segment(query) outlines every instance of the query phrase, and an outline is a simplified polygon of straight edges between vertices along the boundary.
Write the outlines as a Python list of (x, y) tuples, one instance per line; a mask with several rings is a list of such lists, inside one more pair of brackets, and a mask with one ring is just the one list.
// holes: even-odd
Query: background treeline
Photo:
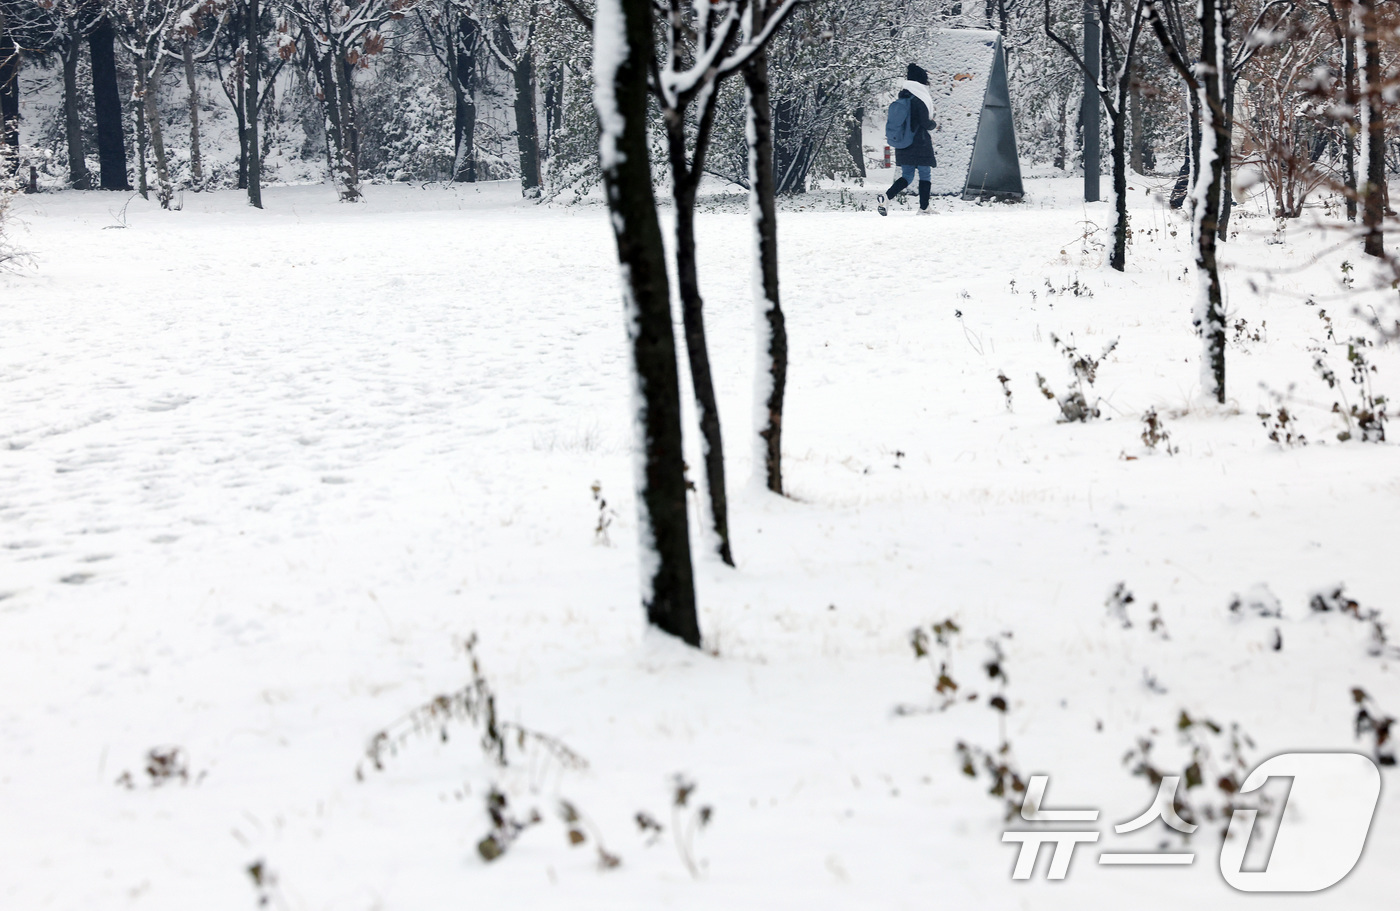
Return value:
[[(45, 187), (136, 189), (169, 202), (177, 191), (214, 187), (247, 187), (255, 204), (262, 183), (333, 179), (343, 199), (357, 199), (364, 181), (519, 180), (525, 195), (572, 198), (597, 184), (596, 121), (592, 107), (591, 38), (563, 0), (0, 0), (0, 109), (5, 170)], [(863, 176), (870, 163), (861, 132), (874, 141), (883, 117), (884, 94), (931, 28), (977, 27), (1004, 35), (1022, 157), (1026, 163), (1069, 170), (1082, 166), (1084, 77), (1079, 64), (1056, 39), (1082, 48), (1083, 0), (810, 0), (798, 10), (770, 48), (776, 179), (780, 194), (803, 193), (815, 178)], [(1365, 60), (1364, 14), (1371, 8), (1378, 23), (1378, 74), (1388, 82), (1396, 57), (1395, 4), (1357, 0), (1242, 0), (1224, 4), (1228, 59), (1223, 60), (1234, 155), (1227, 168), (1257, 167), (1279, 215), (1296, 216), (1316, 189), (1334, 183), (1355, 187)], [(1100, 86), (1110, 90), (1124, 77), (1122, 155), (1132, 172), (1170, 174), (1189, 164), (1200, 133), (1200, 104), (1151, 32), (1148, 13), (1153, 7), (1185, 49), (1200, 46), (1194, 1), (1090, 0), (1103, 32)], [(742, 87), (725, 84), (706, 170), (742, 186), (748, 181)], [(1400, 146), (1381, 131), (1387, 169), (1400, 167)], [(1111, 115), (1103, 122), (1103, 148), (1115, 149)], [(656, 150), (666, 142), (657, 112)], [(1384, 93), (1373, 107), (1383, 119)]]

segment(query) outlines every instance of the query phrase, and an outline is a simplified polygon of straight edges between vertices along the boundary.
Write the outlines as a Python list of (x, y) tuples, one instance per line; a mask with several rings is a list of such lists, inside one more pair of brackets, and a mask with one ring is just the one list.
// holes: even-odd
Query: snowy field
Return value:
[[(790, 500), (754, 491), (748, 457), (753, 354), (746, 214), (720, 204), (699, 219), (702, 282), (728, 452), (736, 570), (696, 553), (705, 654), (646, 632), (638, 603), (627, 367), (614, 249), (601, 207), (533, 207), (511, 187), (370, 187), (365, 205), (338, 206), (329, 187), (270, 188), (261, 213), (230, 192), (186, 196), (180, 213), (98, 192), (21, 198), (15, 235), (34, 267), (0, 278), (0, 904), (8, 909), (283, 909), (594, 908), (913, 909), (1270, 907), (1277, 899), (1232, 891), (1219, 875), (1220, 822), (1201, 825), (1192, 867), (1098, 867), (1098, 851), (1182, 843), (1163, 826), (1114, 836), (1156, 793), (1123, 757), (1150, 736), (1153, 762), (1179, 772), (1190, 760), (1175, 726), (1182, 712), (1220, 724), (1220, 738), (1191, 729), (1213, 753), (1194, 804), (1218, 803), (1231, 723), (1248, 733), (1244, 768), (1285, 750), (1374, 750), (1354, 733), (1353, 686), (1400, 715), (1395, 574), (1400, 473), (1393, 446), (1336, 440), (1345, 426), (1312, 362), (1323, 355), (1354, 403), (1344, 340), (1367, 330), (1359, 252), (1302, 225), (1271, 245), (1272, 222), (1246, 207), (1224, 252), (1232, 324), (1228, 409), (1201, 406), (1188, 227), (1160, 201), (1161, 184), (1135, 181), (1128, 273), (1111, 273), (1089, 230), (1109, 224), (1108, 204), (1083, 205), (1076, 181), (1033, 179), (1019, 207), (936, 201), (936, 218), (843, 209), (840, 193), (780, 216), (784, 301), (792, 347), (784, 441)], [(995, 751), (1004, 731), (1016, 771), (1051, 775), (1048, 805), (1101, 808), (1099, 844), (1080, 847), (1066, 879), (1015, 881), (1003, 804), (962, 772), (957, 744)], [(408, 735), (379, 771), (364, 760), (371, 736), (471, 680), (471, 635), (501, 718), (567, 743), (588, 765), (567, 764), (532, 740), (496, 768), (466, 720)], [(1333, 890), (1290, 899), (1290, 907), (1395, 908), (1400, 802), (1390, 768), (1362, 863)], [(1103, 419), (1068, 425), (1036, 388), (1037, 371), (1061, 394), (1070, 374), (1052, 334), (1095, 354), (1119, 339), (1096, 377)], [(479, 855), (493, 783), (516, 819), (543, 816), (489, 865)], [(1313, 593), (1338, 586), (1396, 630), (1385, 647), (1353, 616), (1308, 609)], [(1272, 443), (1255, 411), (1277, 407), (1261, 384), (1286, 395), (1309, 445)], [(1400, 392), (1400, 356), (1392, 346), (1367, 349), (1378, 390)], [(557, 809), (562, 797), (586, 816), (584, 845), (572, 848)], [(1160, 414), (1171, 439), (1150, 450), (1141, 437), (1147, 408)], [(947, 710), (933, 687), (941, 660), (960, 688)], [(992, 638), (1003, 652), (1004, 684), (984, 673)], [(676, 773), (696, 784), (686, 807), (672, 807)], [(147, 770), (149, 751), (176, 748), (171, 768)], [(1106, 602), (1120, 582), (1136, 597), (1120, 613)], [(946, 653), (928, 626), (954, 618)], [(915, 659), (913, 628), (927, 632), (931, 657)], [(597, 839), (621, 864), (600, 867)], [(987, 707), (1004, 686), (1006, 716)], [(640, 811), (665, 831), (639, 830)]]

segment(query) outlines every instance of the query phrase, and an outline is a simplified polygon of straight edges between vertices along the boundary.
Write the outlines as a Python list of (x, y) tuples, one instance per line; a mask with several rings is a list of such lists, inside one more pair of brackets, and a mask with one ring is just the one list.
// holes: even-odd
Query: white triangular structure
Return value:
[(996, 31), (968, 29), (929, 30), (921, 40), (917, 40), (915, 61), (927, 71), (934, 109), (931, 113), (937, 125), (932, 137), (937, 164), (932, 173), (932, 192), (936, 195), (959, 195), (965, 198), (991, 198), (1019, 201), (1024, 195), (1009, 96), (1005, 60), (1000, 36)]

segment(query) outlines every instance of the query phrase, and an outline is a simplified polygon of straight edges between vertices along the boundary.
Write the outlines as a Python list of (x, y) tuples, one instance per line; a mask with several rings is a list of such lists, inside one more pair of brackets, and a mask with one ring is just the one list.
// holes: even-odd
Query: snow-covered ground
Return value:
[[(1231, 408), (1201, 406), (1188, 227), (1137, 179), (1128, 273), (1108, 272), (1091, 230), (1109, 224), (1108, 205), (1078, 203), (1076, 181), (1032, 179), (1018, 207), (938, 201), (932, 219), (841, 208), (874, 192), (829, 195), (780, 218), (791, 364), (784, 438), (790, 500), (748, 486), (752, 332), (746, 214), (720, 211), (700, 216), (702, 281), (729, 459), (735, 570), (696, 553), (705, 654), (647, 632), (638, 605), (627, 364), (612, 240), (600, 207), (533, 207), (510, 187), (371, 187), (365, 205), (338, 206), (329, 187), (269, 188), (266, 212), (248, 211), (234, 191), (186, 196), (180, 213), (98, 192), (22, 198), (13, 238), (33, 254), (34, 268), (0, 279), (0, 906), (7, 909), (282, 909), (593, 908), (1263, 908), (1271, 899), (1232, 891), (1218, 873), (1219, 822), (1198, 831), (1189, 868), (1098, 867), (1097, 852), (1167, 841), (1165, 827), (1117, 837), (1111, 827), (1146, 809), (1156, 790), (1123, 762), (1144, 736), (1161, 768), (1186, 766), (1176, 720), (1189, 715), (1247, 731), (1246, 768), (1284, 750), (1373, 749), (1354, 732), (1353, 686), (1400, 714), (1395, 640), (1375, 655), (1369, 623), (1308, 609), (1312, 593), (1336, 585), (1393, 626), (1400, 473), (1392, 445), (1336, 441), (1343, 424), (1312, 362), (1323, 353), (1354, 403), (1345, 346), (1328, 341), (1365, 333), (1360, 253), (1301, 225), (1271, 246), (1272, 222), (1245, 211), (1224, 254), (1231, 316), (1247, 323), (1228, 351)], [(1066, 879), (1017, 881), (1002, 804), (961, 771), (957, 743), (994, 751), (1002, 738), (988, 639), (1004, 651), (1005, 735), (1016, 770), (1050, 774), (1049, 805), (1101, 808), (1099, 844), (1081, 847)], [(379, 772), (363, 761), (370, 738), (425, 703), (471, 682), (470, 635), (503, 719), (559, 739), (588, 762), (574, 769), (532, 740), (496, 769), (465, 720), (409, 736)], [(1299, 907), (1394, 908), (1400, 804), (1389, 769), (1365, 856), (1349, 878)], [(1070, 371), (1051, 334), (1095, 353), (1119, 339), (1097, 376), (1103, 419), (1063, 425), (1035, 378), (1064, 393)], [(954, 618), (946, 655), (959, 702), (936, 712), (935, 665), (913, 655), (911, 629)], [(489, 865), (479, 855), (493, 782), (515, 817), (544, 816)], [(1262, 385), (1286, 394), (1310, 445), (1271, 443), (1255, 411), (1275, 405)], [(1379, 391), (1400, 390), (1400, 359), (1393, 346), (1366, 349)], [(189, 778), (154, 783), (147, 752), (178, 746)], [(572, 849), (556, 809), (563, 797), (587, 817), (586, 844)], [(1279, 600), (1278, 619), (1228, 605), (1262, 584)], [(1140, 416), (1154, 407), (1171, 439), (1149, 451)], [(1119, 582), (1136, 596), (1124, 618), (1105, 604)], [(686, 808), (672, 807), (677, 772), (697, 785)], [(622, 863), (600, 870), (597, 837)], [(643, 811), (666, 831), (639, 831)]]

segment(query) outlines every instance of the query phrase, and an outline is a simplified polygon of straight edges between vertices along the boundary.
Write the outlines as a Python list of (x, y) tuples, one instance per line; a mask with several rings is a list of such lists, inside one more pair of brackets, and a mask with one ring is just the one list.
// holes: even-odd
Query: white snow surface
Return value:
[[(1337, 237), (1302, 223), (1269, 247), (1270, 220), (1246, 203), (1221, 254), (1232, 317), (1265, 332), (1228, 348), (1231, 410), (1201, 407), (1189, 222), (1160, 202), (1167, 181), (1130, 180), (1134, 235), (1125, 275), (1103, 265), (1110, 205), (1077, 202), (1078, 179), (1030, 179), (1022, 206), (941, 202), (935, 218), (839, 209), (781, 212), (783, 299), (792, 347), (784, 433), (787, 500), (748, 487), (748, 446), (729, 446), (735, 570), (695, 548), (705, 652), (647, 632), (639, 604), (628, 349), (606, 210), (524, 204), (513, 185), (368, 188), (364, 204), (339, 205), (330, 186), (267, 188), (265, 212), (246, 209), (237, 191), (187, 195), (179, 213), (136, 200), (116, 230), (119, 195), (69, 192), (19, 199), (14, 236), (36, 267), (0, 277), (0, 901), (4, 909), (251, 909), (259, 900), (248, 866), (261, 861), (269, 907), (290, 909), (585, 908), (1259, 908), (1270, 899), (1233, 892), (1218, 874), (1219, 825), (1202, 825), (1192, 867), (1098, 867), (1099, 850), (1154, 850), (1167, 829), (1114, 836), (1156, 793), (1122, 758), (1145, 736), (1162, 766), (1187, 762), (1174, 728), (1181, 710), (1248, 731), (1250, 767), (1284, 750), (1355, 750), (1353, 685), (1400, 714), (1395, 651), (1370, 654), (1367, 624), (1307, 609), (1312, 592), (1336, 584), (1395, 627), (1394, 528), (1400, 485), (1393, 444), (1339, 443), (1335, 396), (1311, 370), (1319, 349), (1346, 381), (1345, 347), (1326, 339), (1322, 308), (1341, 339), (1368, 331), (1352, 305), (1378, 301), (1356, 248), (1317, 255)], [(1002, 805), (959, 771), (958, 741), (993, 750), (1002, 736), (982, 663), (1004, 632), (1008, 739), (1019, 771), (1050, 774), (1049, 807), (1099, 807), (1100, 844), (1079, 847), (1066, 880), (1016, 882)], [(701, 272), (721, 413), (731, 436), (746, 433), (754, 379), (749, 215), (700, 215)], [(567, 770), (537, 751), (496, 769), (465, 722), (430, 729), (360, 781), (355, 774), (372, 734), (471, 679), (462, 641), (473, 633), (502, 718), (561, 739), (590, 765)], [(1389, 770), (1362, 863), (1334, 889), (1288, 902), (1298, 908), (1393, 909), (1400, 809), (1393, 769)], [(1037, 371), (1062, 393), (1069, 373), (1051, 333), (1093, 352), (1122, 339), (1097, 376), (1105, 420), (1065, 425), (1034, 386)], [(949, 671), (965, 699), (945, 711), (898, 715), (897, 705), (934, 706), (934, 669), (910, 651), (910, 629), (953, 617)], [(475, 847), (490, 829), (483, 798), (493, 782), (508, 794), (512, 813), (545, 817), (489, 865)], [(714, 818), (688, 841), (702, 875), (692, 878), (676, 845), (671, 775), (685, 773)], [(1273, 404), (1260, 385), (1286, 390), (1311, 445), (1281, 449), (1253, 413)], [(164, 744), (184, 749), (191, 780), (151, 786), (146, 752)], [(588, 845), (571, 849), (554, 808), (562, 796), (588, 817)], [(1390, 346), (1368, 348), (1379, 392), (1397, 390), (1400, 358)], [(1180, 452), (1148, 451), (1139, 416), (1154, 406)], [(1126, 629), (1104, 601), (1120, 581), (1135, 594)], [(667, 828), (653, 845), (634, 823), (642, 810)], [(600, 870), (592, 844), (599, 834), (621, 865)], [(1341, 260), (1356, 263), (1357, 291), (1342, 288)], [(1014, 410), (1007, 409), (996, 373), (1010, 377)]]

